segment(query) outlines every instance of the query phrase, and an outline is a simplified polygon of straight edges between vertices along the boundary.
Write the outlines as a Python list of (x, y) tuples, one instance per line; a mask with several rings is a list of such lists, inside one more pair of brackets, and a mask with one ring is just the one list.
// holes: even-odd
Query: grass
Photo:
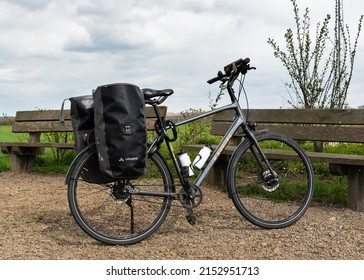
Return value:
[[(11, 142), (20, 141), (16, 134), (12, 133), (11, 128), (12, 128), (11, 125), (1, 125), (0, 128), (0, 142)], [(0, 153), (0, 172), (6, 171), (10, 169), (10, 155)], [(20, 135), (20, 139), (23, 136), (25, 135)]]
[(28, 134), (26, 133), (14, 133), (10, 130), (12, 130), (12, 126), (10, 125), (0, 125), (0, 142), (26, 142), (27, 140)]
[(2, 172), (10, 170), (10, 156), (5, 154), (0, 153), (0, 172)]
[(315, 202), (329, 205), (333, 204), (334, 205), (346, 205), (347, 199), (347, 177), (337, 176), (327, 176), (317, 175), (315, 182), (315, 190), (313, 200)]
[(44, 155), (38, 156), (37, 155), (36, 160), (33, 169), (34, 172), (45, 173), (55, 173), (66, 174), (71, 163), (75, 156), (75, 151), (71, 150), (67, 151), (64, 162), (63, 164), (59, 165), (54, 158), (51, 148), (46, 148), (45, 153)]

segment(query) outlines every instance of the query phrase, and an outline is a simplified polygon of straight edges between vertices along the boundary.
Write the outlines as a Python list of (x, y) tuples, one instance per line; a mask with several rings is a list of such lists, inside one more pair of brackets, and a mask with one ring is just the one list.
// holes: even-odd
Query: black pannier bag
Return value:
[[(75, 148), (77, 154), (79, 154), (86, 146), (95, 142), (94, 129), (94, 104), (92, 95), (87, 95), (83, 96), (72, 97), (64, 100), (62, 104), (60, 122), (64, 124), (64, 101), (69, 100), (71, 104), (71, 121), (74, 134)], [(115, 181), (114, 179), (104, 174), (100, 170), (100, 166), (96, 155), (92, 155), (90, 159), (87, 162), (81, 174), (81, 176), (86, 182), (99, 184), (108, 183)]]
[(69, 99), (71, 103), (71, 118), (72, 126), (74, 131), (75, 145), (75, 149), (77, 153), (81, 152), (87, 145), (87, 140), (91, 139), (94, 132), (94, 106), (92, 94), (87, 96), (71, 97)]
[(65, 101), (69, 100), (71, 104), (71, 109), (70, 113), (71, 117), (71, 121), (74, 134), (75, 148), (77, 154), (83, 150), (86, 146), (85, 138), (88, 138), (90, 134), (92, 134), (94, 130), (94, 110), (93, 99), (92, 95), (81, 96), (68, 98), (63, 101), (61, 109), (61, 114), (60, 121), (63, 125), (65, 123), (64, 112), (64, 105)]
[(144, 175), (146, 171), (147, 159), (147, 140), (145, 110), (144, 98), (138, 86), (132, 84), (120, 83), (100, 86), (94, 91), (93, 95), (95, 114), (94, 118), (95, 122), (95, 128), (96, 144), (100, 166), (101, 170), (109, 176), (117, 179), (134, 178)]

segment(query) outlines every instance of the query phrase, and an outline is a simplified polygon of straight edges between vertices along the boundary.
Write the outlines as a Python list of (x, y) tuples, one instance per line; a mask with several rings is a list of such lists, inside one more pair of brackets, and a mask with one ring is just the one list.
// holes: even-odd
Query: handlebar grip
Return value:
[(220, 77), (218, 76), (216, 77), (211, 79), (207, 81), (207, 83), (211, 84), (216, 82), (220, 80)]
[(224, 75), (220, 70), (217, 75), (218, 76), (207, 81), (210, 85), (211, 84), (215, 82), (223, 79), (226, 75)]
[(245, 58), (243, 61), (243, 63), (248, 64), (250, 63), (250, 58)]

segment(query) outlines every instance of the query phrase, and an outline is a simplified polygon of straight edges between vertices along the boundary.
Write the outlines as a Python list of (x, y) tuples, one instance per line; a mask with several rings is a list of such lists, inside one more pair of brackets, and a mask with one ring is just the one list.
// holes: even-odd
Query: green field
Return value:
[[(15, 135), (11, 132), (11, 126), (9, 125), (2, 125), (4, 126), (0, 126), (0, 142), (13, 141), (17, 141), (14, 139)], [(0, 153), (0, 172), (10, 169), (9, 168), (10, 163), (9, 165), (10, 156), (2, 153)]]
[(11, 128), (12, 130), (12, 126), (10, 125), (0, 125), (0, 142), (26, 142), (27, 136), (27, 134), (19, 133), (12, 133)]

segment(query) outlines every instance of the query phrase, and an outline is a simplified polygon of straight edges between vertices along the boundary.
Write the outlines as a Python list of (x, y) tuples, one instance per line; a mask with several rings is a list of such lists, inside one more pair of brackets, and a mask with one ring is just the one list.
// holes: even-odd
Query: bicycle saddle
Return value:
[(148, 100), (155, 97), (165, 97), (169, 96), (175, 92), (171, 89), (168, 89), (158, 90), (147, 88), (143, 88), (145, 89), (141, 89), (141, 91), (144, 95), (145, 100)]

